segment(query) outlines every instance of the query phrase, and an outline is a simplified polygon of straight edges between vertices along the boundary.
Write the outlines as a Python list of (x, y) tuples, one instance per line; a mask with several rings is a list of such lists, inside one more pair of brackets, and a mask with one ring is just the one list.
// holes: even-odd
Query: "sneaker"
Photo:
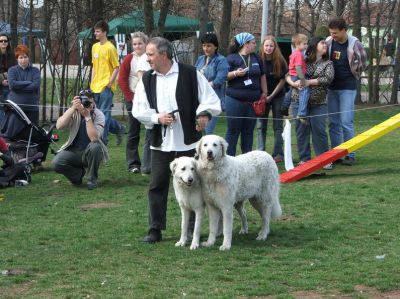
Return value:
[(140, 173), (140, 169), (138, 167), (134, 167), (130, 169), (129, 168), (128, 172), (138, 174), (136, 173)]
[(96, 188), (97, 188), (97, 184), (96, 180), (90, 180), (87, 182), (87, 186), (88, 190), (92, 190)]
[(77, 186), (81, 186), (83, 182), (83, 177), (84, 177), (86, 172), (84, 167), (83, 169), (82, 167), (82, 173), (80, 179), (77, 181), (71, 181), (72, 185)]
[(124, 133), (125, 134), (126, 127), (124, 127), (126, 126), (121, 124), (121, 128), (120, 129), (116, 135), (117, 139), (117, 143), (116, 141), (117, 146), (121, 144), (122, 142), (122, 138)]
[(278, 155), (273, 158), (276, 164), (277, 163), (283, 162), (283, 156), (279, 155)]
[(355, 163), (355, 159), (354, 157), (346, 156), (344, 160), (342, 160), (342, 165), (351, 166), (353, 166)]
[(323, 167), (324, 170), (332, 170), (333, 168), (333, 163), (330, 163), (324, 166)]
[(300, 166), (306, 163), (305, 161), (302, 161), (298, 162), (297, 166)]

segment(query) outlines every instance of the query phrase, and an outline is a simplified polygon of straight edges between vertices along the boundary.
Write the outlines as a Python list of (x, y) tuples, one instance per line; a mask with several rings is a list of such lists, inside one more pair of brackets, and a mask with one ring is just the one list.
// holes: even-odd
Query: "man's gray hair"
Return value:
[(166, 39), (162, 37), (154, 37), (150, 39), (149, 44), (154, 44), (159, 54), (161, 54), (165, 53), (168, 59), (172, 60), (173, 56), (173, 51), (172, 44)]

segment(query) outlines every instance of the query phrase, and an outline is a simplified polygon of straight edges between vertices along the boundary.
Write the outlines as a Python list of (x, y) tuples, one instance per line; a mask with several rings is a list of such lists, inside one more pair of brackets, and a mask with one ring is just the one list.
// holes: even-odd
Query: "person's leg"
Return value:
[(84, 174), (84, 165), (82, 159), (83, 151), (61, 150), (63, 151), (58, 152), (52, 162), (53, 169), (57, 172), (65, 176), (72, 183), (78, 185), (82, 183), (82, 178)]
[(155, 230), (159, 232), (166, 229), (166, 222), (167, 202), (169, 187), (171, 173), (169, 165), (171, 161), (175, 158), (175, 152), (164, 152), (157, 150), (152, 150), (151, 174), (148, 194), (149, 206), (149, 223), (150, 231)]
[(236, 151), (236, 147), (238, 140), (242, 124), (242, 119), (239, 117), (243, 116), (241, 111), (244, 105), (232, 97), (226, 96), (226, 104), (227, 126), (227, 130), (225, 138), (228, 143), (228, 147), (227, 152), (228, 155), (235, 156)]
[(113, 94), (110, 88), (106, 88), (100, 93), (98, 93), (94, 94), (95, 98), (95, 103), (97, 108), (102, 111), (105, 117), (105, 124), (104, 129), (103, 136), (102, 138), (104, 143), (107, 144), (108, 142), (108, 137), (111, 119), (111, 112), (112, 98)]
[(327, 98), (328, 102), (329, 124), (329, 133), (331, 144), (331, 149), (343, 143), (343, 139), (341, 119), (340, 112), (341, 112), (340, 107), (340, 99), (338, 95), (338, 91), (328, 89), (328, 93)]
[(275, 137), (274, 144), (273, 152), (272, 156), (274, 157), (278, 157), (283, 159), (284, 155), (283, 150), (283, 139), (282, 135), (283, 131), (283, 117), (280, 110), (284, 98), (283, 96), (281, 97), (277, 97), (272, 100), (271, 104), (273, 120), (273, 123), (274, 139)]
[(150, 147), (151, 141), (151, 131), (146, 129), (145, 132), (145, 139), (143, 147), (143, 161), (141, 169), (142, 174), (150, 174), (151, 170), (151, 151)]
[(307, 109), (308, 107), (308, 101), (310, 93), (310, 89), (307, 87), (302, 88), (304, 89), (299, 90), (299, 104), (298, 113), (298, 117), (303, 117), (308, 115)]
[(126, 156), (128, 171), (132, 170), (136, 168), (140, 171), (141, 164), (138, 147), (139, 147), (140, 135), (140, 130), (141, 124), (137, 119), (133, 117), (131, 112), (132, 108), (132, 102), (126, 102), (126, 107), (128, 114), (128, 129), (126, 147)]
[(328, 137), (326, 132), (327, 104), (323, 104), (319, 105), (312, 106), (309, 110), (310, 120), (310, 124), (312, 135), (312, 141), (314, 149), (316, 156), (320, 155), (327, 151), (328, 151), (329, 147), (328, 142)]
[[(309, 138), (310, 140), (310, 132), (311, 126), (303, 124), (303, 123), (296, 119), (295, 123), (295, 127), (297, 142), (297, 146), (299, 158), (301, 162), (305, 162), (311, 159), (311, 154)], [(298, 102), (293, 102), (291, 103), (292, 113), (293, 115), (297, 115), (298, 107)]]
[(253, 141), (254, 135), (254, 131), (256, 124), (256, 120), (257, 120), (255, 112), (251, 105), (247, 104), (248, 103), (243, 103), (242, 112), (242, 116), (244, 116), (244, 119), (242, 120), (241, 133), (241, 148), (242, 154), (252, 151)]
[(103, 150), (101, 144), (98, 142), (90, 142), (86, 148), (83, 155), (82, 160), (82, 161), (86, 167), (87, 165), (87, 170), (88, 188), (90, 182), (94, 183), (96, 185), (97, 180), (98, 176), (98, 170), (102, 161), (103, 161), (104, 154), (103, 156)]
[(261, 118), (257, 119), (257, 142), (256, 146), (258, 150), (265, 151), (266, 147), (266, 138), (268, 122), (269, 113), (271, 108), (271, 103), (266, 104), (266, 110), (265, 115)]
[[(341, 113), (340, 115), (342, 127), (343, 135), (343, 143), (353, 138), (355, 133), (354, 128), (354, 116), (355, 100), (357, 92), (356, 90), (341, 90), (337, 92), (339, 92), (340, 104), (340, 109)], [(351, 152), (348, 156), (354, 158), (355, 158), (355, 152)]]

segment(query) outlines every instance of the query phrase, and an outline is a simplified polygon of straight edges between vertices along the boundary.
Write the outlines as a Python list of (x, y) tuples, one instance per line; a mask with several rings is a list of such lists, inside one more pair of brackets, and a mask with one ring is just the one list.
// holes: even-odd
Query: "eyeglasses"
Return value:
[(0, 40), (0, 43), (8, 43), (8, 40)]

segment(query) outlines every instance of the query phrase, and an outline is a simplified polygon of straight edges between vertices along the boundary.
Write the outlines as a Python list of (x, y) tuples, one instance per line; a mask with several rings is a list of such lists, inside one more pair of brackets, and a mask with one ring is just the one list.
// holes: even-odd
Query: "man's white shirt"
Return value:
[[(164, 75), (155, 71), (151, 74), (157, 76), (156, 85), (157, 106), (159, 113), (170, 113), (178, 108), (175, 96), (179, 72), (179, 68), (177, 63), (173, 62), (171, 69)], [(151, 147), (151, 148), (167, 152), (174, 151), (187, 151), (195, 148), (196, 143), (188, 145), (184, 144), (184, 135), (179, 113), (174, 114), (176, 118), (176, 122), (170, 126), (162, 126), (161, 133), (163, 137), (163, 141), (160, 147)], [(152, 129), (154, 124), (158, 124), (159, 115), (155, 109), (151, 109), (147, 97), (142, 80), (140, 80), (136, 88), (135, 96), (133, 102), (132, 115), (142, 123), (144, 124), (147, 129)], [(221, 107), (220, 100), (209, 83), (203, 75), (197, 71), (198, 95), (199, 105), (196, 111), (196, 115), (204, 111), (208, 111), (212, 116), (216, 116), (221, 113)]]

